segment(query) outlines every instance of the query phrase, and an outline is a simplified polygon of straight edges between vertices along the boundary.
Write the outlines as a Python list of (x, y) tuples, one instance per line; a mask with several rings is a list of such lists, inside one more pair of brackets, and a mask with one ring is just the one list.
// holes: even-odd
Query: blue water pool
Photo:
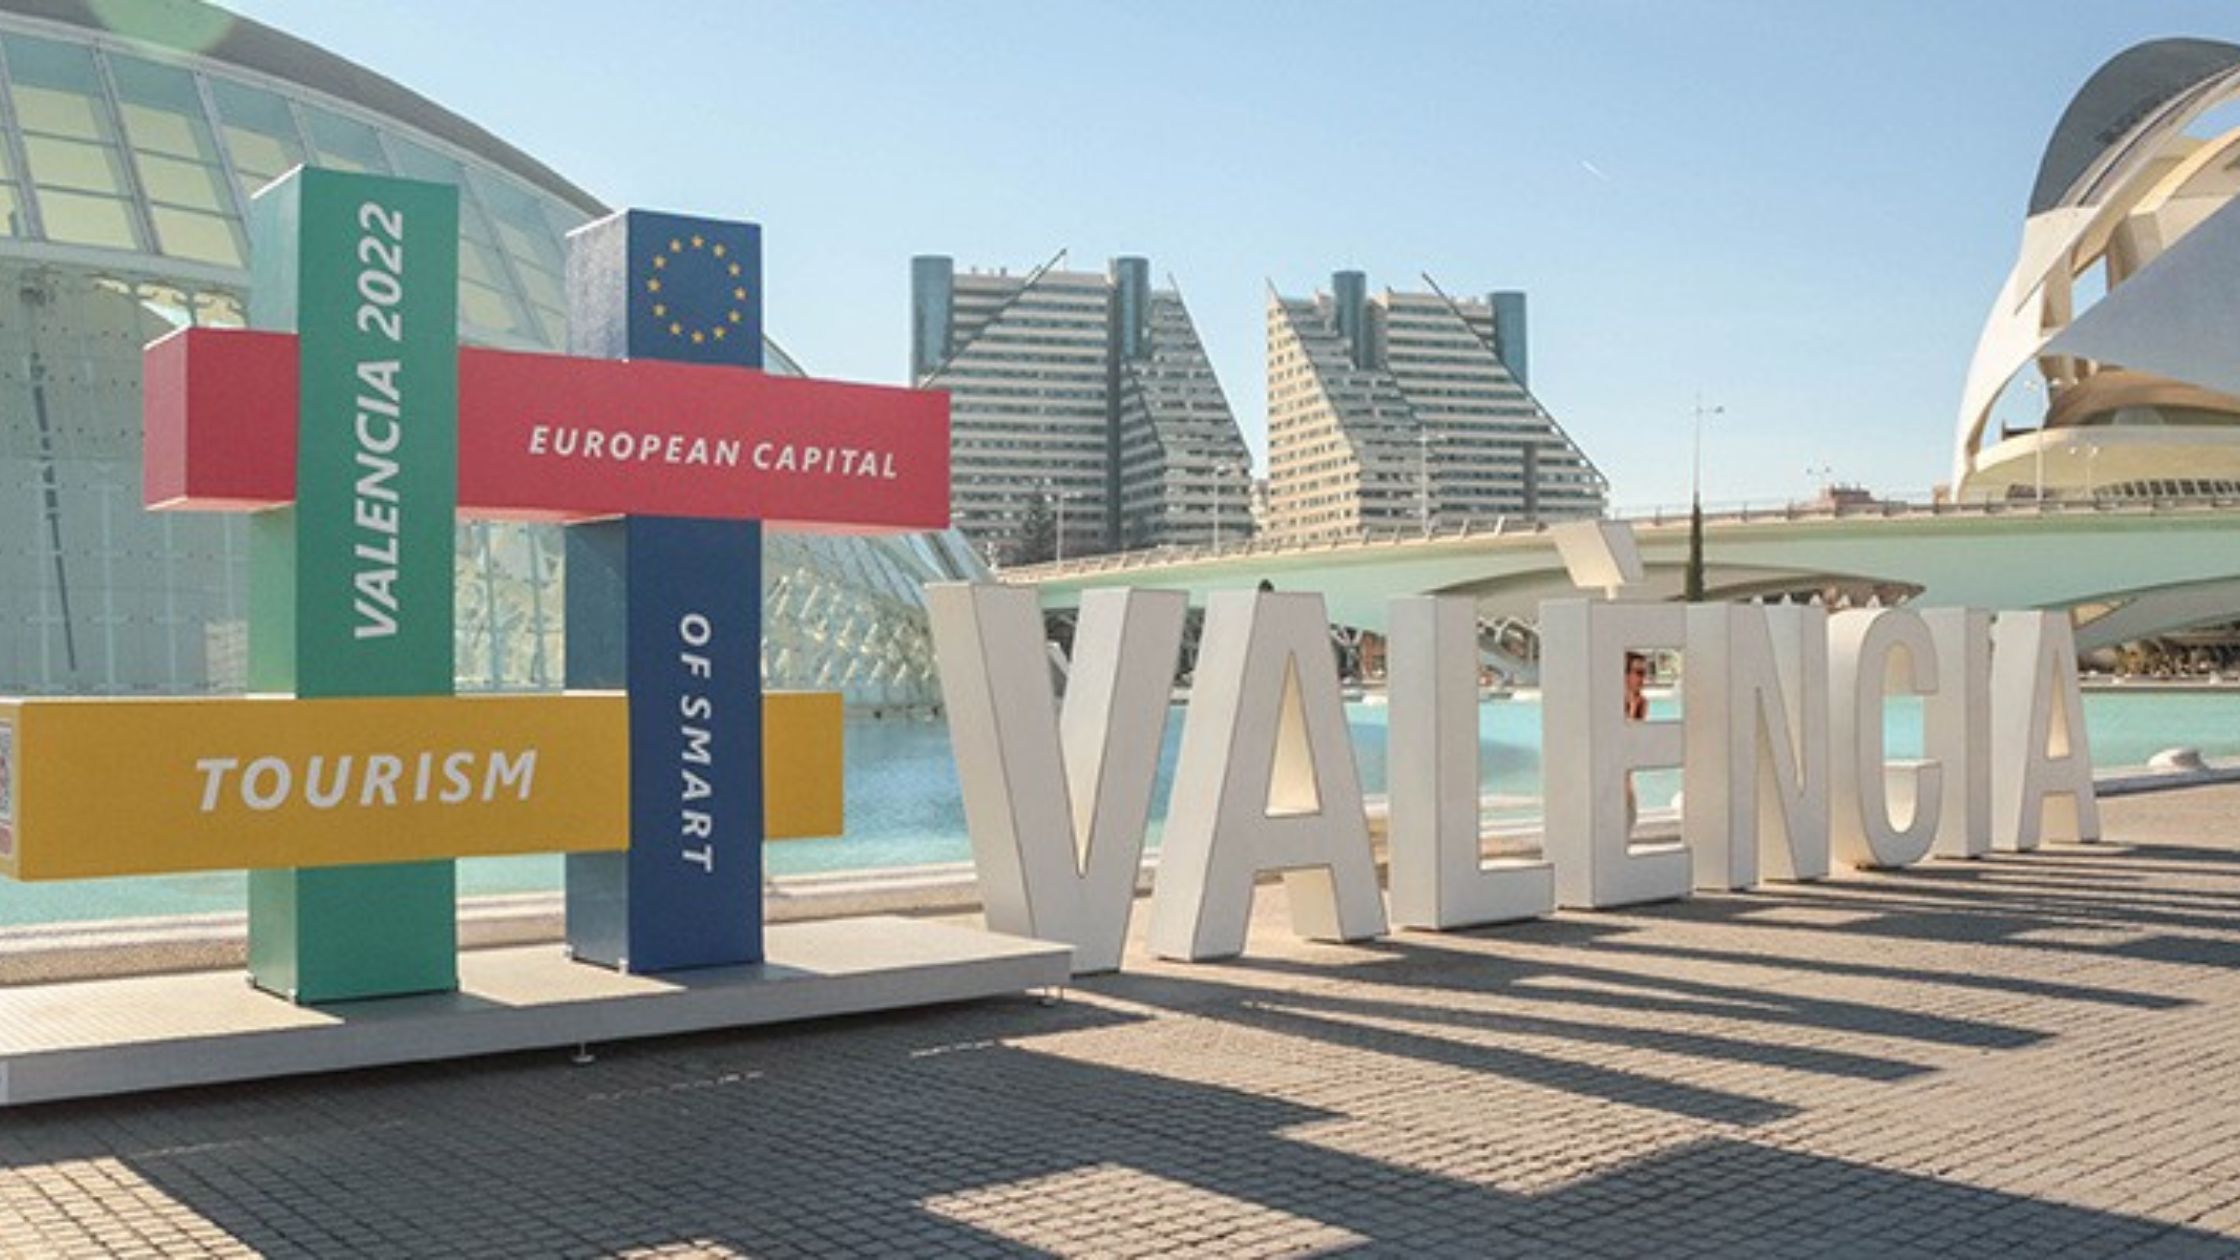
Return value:
[[(776, 876), (966, 861), (970, 854), (946, 728), (942, 723), (863, 719), (847, 729), (847, 835), (838, 838), (777, 843), (768, 847), (767, 868)], [(2094, 762), (2104, 767), (2141, 764), (2162, 748), (2193, 745), (2211, 757), (2240, 757), (2240, 692), (2141, 691), (2088, 693), (2084, 703)], [(228, 873), (26, 885), (0, 880), (0, 926), (242, 910), (245, 877)], [(1530, 700), (1494, 700), (1481, 704), (1479, 727), (1486, 792), (1519, 799), (1501, 811), (1530, 816), (1539, 792), (1539, 705)], [(458, 870), (461, 895), (554, 890), (560, 885), (563, 860), (556, 856), (462, 860)], [(1381, 793), (1385, 783), (1386, 708), (1358, 703), (1348, 710), (1365, 790)], [(1887, 742), (1892, 756), (1919, 755), (1919, 707), (1893, 702)], [(1155, 844), (1180, 736), (1179, 709), (1168, 726), (1154, 808), (1152, 837)], [(1662, 805), (1680, 785), (1675, 771), (1644, 775), (1640, 793), (1646, 805)], [(1672, 716), (1672, 701), (1653, 705), (1655, 716)]]

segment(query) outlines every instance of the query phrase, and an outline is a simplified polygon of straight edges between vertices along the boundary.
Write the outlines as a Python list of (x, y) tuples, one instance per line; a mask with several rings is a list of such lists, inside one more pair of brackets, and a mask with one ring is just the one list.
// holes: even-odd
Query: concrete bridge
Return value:
[[(1936, 606), (2062, 609), (2077, 617), (2080, 648), (2087, 650), (2240, 617), (2240, 497), (2190, 500), (1947, 504), (1887, 502), (1736, 512), (1706, 517), (1706, 588), (1711, 598), (1747, 598), (1832, 589)], [(1001, 571), (999, 580), (1038, 587), (1047, 609), (1069, 609), (1087, 588), (1127, 586), (1186, 590), (1197, 603), (1212, 591), (1253, 589), (1261, 584), (1323, 592), (1335, 623), (1381, 631), (1391, 597), (1413, 594), (1468, 594), (1477, 598), (1486, 621), (1536, 620), (1539, 602), (1575, 593), (1545, 527), (1483, 527), (1308, 542), (1247, 542), (1224, 547), (1123, 553)], [(1646, 574), (1635, 594), (1676, 599), (1682, 591), (1688, 531), (1685, 515), (1633, 520)]]

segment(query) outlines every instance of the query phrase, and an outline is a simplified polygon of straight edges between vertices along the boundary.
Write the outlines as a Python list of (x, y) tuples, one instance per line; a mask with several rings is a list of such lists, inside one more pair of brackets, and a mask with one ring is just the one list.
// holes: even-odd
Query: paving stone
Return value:
[(1368, 1255), (1743, 1256), (2240, 1255), (2240, 787), (2109, 801), (2110, 846), (2071, 846), (1493, 929), (1332, 947), (1289, 939), (1278, 885), (1262, 888), (1246, 957), (1197, 967), (1157, 962), (1134, 950), (1124, 973), (1079, 981), (1055, 1008), (1023, 998), (779, 1029), (605, 1047), (590, 1067), (539, 1054), (29, 1109), (0, 1116), (0, 1256), (576, 1256), (591, 1257)]

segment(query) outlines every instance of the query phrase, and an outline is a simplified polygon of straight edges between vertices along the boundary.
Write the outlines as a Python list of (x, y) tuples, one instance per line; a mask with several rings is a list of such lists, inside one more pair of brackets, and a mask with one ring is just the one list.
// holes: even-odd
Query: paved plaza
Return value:
[(1029, 997), (779, 1030), (601, 1047), (591, 1065), (549, 1054), (38, 1108), (0, 1115), (0, 1256), (555, 1256), (1063, 1255), (2106, 1256), (2240, 1255), (2240, 787), (2109, 801), (2110, 846), (2064, 849), (1455, 935), (1406, 934), (1363, 946), (1303, 946), (1281, 931), (1279, 889), (1265, 889), (1249, 958), (1217, 965), (1130, 964), (1046, 1007)]

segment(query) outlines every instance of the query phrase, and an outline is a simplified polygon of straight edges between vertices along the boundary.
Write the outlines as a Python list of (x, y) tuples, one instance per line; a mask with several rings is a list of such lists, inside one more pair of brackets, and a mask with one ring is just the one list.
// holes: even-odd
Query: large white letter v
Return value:
[(946, 583), (926, 588), (936, 656), (987, 924), (993, 930), (1071, 944), (1076, 974), (1118, 969), (1124, 947), (1187, 606), (1181, 592), (1105, 590), (1084, 593), (1062, 713), (1054, 696), (1037, 595), (1032, 589)]

